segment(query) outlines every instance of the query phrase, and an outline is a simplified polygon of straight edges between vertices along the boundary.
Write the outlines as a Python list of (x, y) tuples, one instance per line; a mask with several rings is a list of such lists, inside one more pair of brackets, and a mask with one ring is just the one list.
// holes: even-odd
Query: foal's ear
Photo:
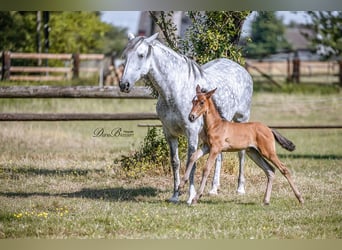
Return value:
[(217, 88), (214, 89), (210, 91), (205, 94), (207, 99), (209, 99), (215, 92)]
[(198, 84), (196, 87), (196, 93), (199, 93), (197, 94), (202, 93), (201, 91), (201, 88)]

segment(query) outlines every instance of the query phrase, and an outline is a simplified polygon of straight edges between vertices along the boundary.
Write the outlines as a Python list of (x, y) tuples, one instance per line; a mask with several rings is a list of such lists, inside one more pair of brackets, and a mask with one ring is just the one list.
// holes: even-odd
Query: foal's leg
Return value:
[(186, 168), (186, 171), (182, 179), (181, 180), (179, 187), (179, 191), (182, 189), (189, 179), (190, 175), (190, 173), (192, 170), (193, 164), (200, 158), (204, 155), (208, 153), (209, 151), (209, 147), (206, 145), (203, 146), (203, 147), (199, 149), (195, 152), (194, 152), (190, 158), (190, 159)]
[(274, 169), (261, 155), (256, 149), (252, 148), (251, 148), (246, 151), (248, 156), (264, 171), (267, 177), (267, 184), (264, 199), (264, 204), (267, 205), (269, 204), (271, 195), (272, 187), (273, 180), (275, 175), (274, 170)]
[(294, 183), (290, 172), (287, 168), (279, 159), (275, 153), (271, 155), (269, 159), (280, 171), (285, 177), (289, 183), (295, 195), (300, 203), (303, 204), (304, 202), (304, 200), (301, 195)]
[[(208, 153), (209, 151), (209, 147), (206, 145), (205, 144), (202, 148), (193, 153), (189, 161), (187, 166), (186, 171), (182, 179), (178, 189), (179, 194), (180, 194), (182, 189), (189, 179), (190, 177), (190, 173), (193, 172), (193, 168), (196, 161), (204, 155)], [(187, 201), (187, 202), (189, 205), (193, 202), (192, 201), (196, 195), (196, 193), (195, 189), (193, 193), (191, 193), (191, 188), (189, 198)]]
[(245, 184), (244, 169), (245, 155), (246, 151), (244, 150), (238, 152), (239, 162), (239, 172), (238, 183), (238, 187), (237, 192), (240, 194), (245, 194)]
[(196, 204), (198, 200), (202, 195), (203, 194), (207, 179), (209, 175), (211, 169), (213, 165), (215, 160), (217, 157), (219, 153), (216, 152), (211, 150), (205, 166), (203, 170), (201, 184), (198, 193), (191, 203)]
[(220, 173), (223, 160), (223, 155), (221, 152), (217, 157), (215, 163), (215, 169), (214, 176), (212, 184), (212, 188), (209, 192), (209, 194), (213, 195), (217, 195), (219, 186), (220, 186)]

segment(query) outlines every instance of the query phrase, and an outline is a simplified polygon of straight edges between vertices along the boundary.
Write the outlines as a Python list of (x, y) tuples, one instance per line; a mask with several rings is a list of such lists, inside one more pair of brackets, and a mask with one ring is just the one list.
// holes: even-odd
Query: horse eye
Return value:
[(202, 99), (200, 102), (201, 107), (202, 106), (204, 105), (204, 101)]
[(141, 60), (144, 56), (143, 54), (138, 54), (138, 56)]

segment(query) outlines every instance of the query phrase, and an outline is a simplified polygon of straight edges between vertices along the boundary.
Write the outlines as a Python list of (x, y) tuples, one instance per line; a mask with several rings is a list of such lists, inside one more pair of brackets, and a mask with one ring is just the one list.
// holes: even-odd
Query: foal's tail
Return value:
[(272, 132), (277, 142), (285, 149), (289, 151), (294, 151), (295, 149), (295, 144), (280, 134), (280, 133), (273, 129), (271, 129)]

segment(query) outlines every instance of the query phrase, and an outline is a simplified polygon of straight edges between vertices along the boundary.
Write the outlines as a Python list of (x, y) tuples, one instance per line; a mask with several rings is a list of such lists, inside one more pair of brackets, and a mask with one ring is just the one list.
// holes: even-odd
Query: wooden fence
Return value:
[[(60, 54), (38, 53), (17, 53), (6, 51), (1, 52), (2, 61), (1, 76), (1, 80), (30, 81), (53, 81), (68, 80), (78, 78), (85, 73), (89, 73), (98, 74), (99, 78), (99, 85), (103, 86), (104, 54)], [(266, 79), (276, 85), (280, 86), (279, 82), (290, 81), (299, 83), (300, 82), (337, 83), (342, 84), (342, 60), (338, 61), (306, 61), (297, 59), (278, 61), (267, 61), (246, 59), (246, 66), (247, 69), (256, 82), (259, 80), (263, 81)], [(58, 60), (64, 63), (64, 67), (50, 66), (42, 66), (42, 60)], [(38, 60), (33, 66), (17, 66), (12, 62), (16, 60)], [(85, 61), (96, 61), (93, 67), (85, 67), (80, 65)]]
[[(3, 51), (1, 54), (2, 59), (1, 76), (1, 80), (28, 81), (57, 81), (74, 79), (79, 77), (81, 73), (85, 72), (97, 74), (99, 75), (100, 86), (102, 84), (103, 64), (101, 63), (104, 58), (104, 54), (62, 54), (40, 53), (15, 53), (7, 51)], [(37, 62), (32, 64), (36, 66), (13, 66), (13, 60), (37, 60)], [(42, 66), (42, 60), (57, 60), (62, 61), (63, 67), (51, 66)], [(97, 67), (81, 67), (81, 61), (88, 61), (97, 61)]]
[(278, 61), (268, 61), (252, 60), (248, 59), (246, 62), (246, 67), (249, 72), (253, 77), (255, 81), (261, 80), (262, 82), (266, 79), (279, 86), (279, 82), (290, 81), (298, 83), (302, 82), (331, 83), (338, 83), (342, 86), (342, 61), (307, 61), (296, 59), (292, 60)]
[[(103, 87), (92, 87), (88, 86), (66, 87), (38, 86), (11, 86), (9, 87), (0, 87), (0, 98), (125, 98), (146, 99), (150, 99), (152, 98), (150, 89), (143, 87), (135, 87), (129, 94), (120, 92), (119, 87), (115, 86)], [(71, 121), (100, 120), (104, 121), (113, 120), (157, 120), (159, 119), (156, 113), (116, 113), (112, 114), (102, 113), (0, 113), (0, 122), (3, 121)]]
[[(87, 86), (67, 87), (35, 86), (36, 87), (11, 86), (13, 87), (0, 87), (0, 98), (130, 98), (149, 99), (153, 98), (149, 89), (145, 87), (135, 87), (129, 94), (125, 93), (121, 93), (117, 86), (105, 87), (91, 87)], [(156, 113), (116, 113), (112, 114), (104, 113), (0, 113), (0, 122), (11, 121), (84, 121), (91, 120), (102, 121), (135, 120), (157, 120), (159, 119)], [(341, 129), (342, 125), (326, 125), (304, 126), (277, 126), (275, 125), (271, 128), (282, 129)], [(158, 124), (141, 124), (138, 126), (147, 127), (158, 127), (162, 125)]]

